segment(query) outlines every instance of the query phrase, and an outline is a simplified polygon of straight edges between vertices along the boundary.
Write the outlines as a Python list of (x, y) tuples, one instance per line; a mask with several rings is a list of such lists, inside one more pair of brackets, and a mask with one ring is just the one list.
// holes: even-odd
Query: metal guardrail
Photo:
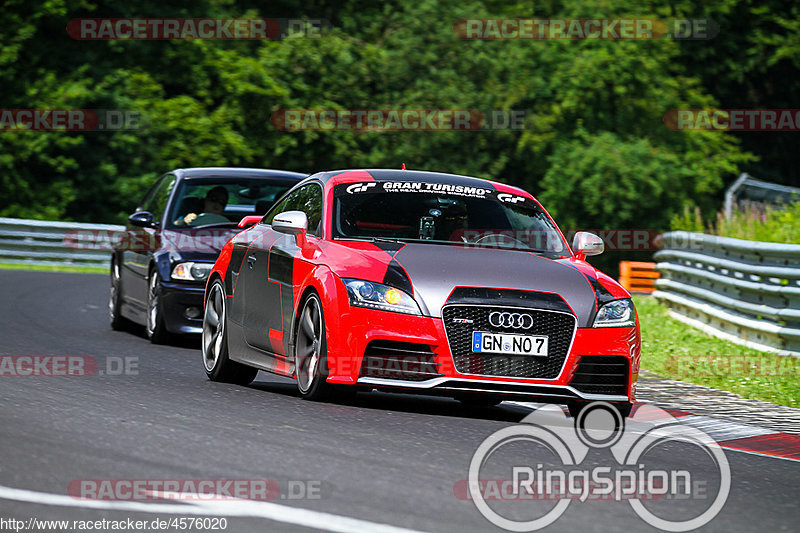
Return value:
[(741, 201), (755, 202), (763, 204), (783, 204), (800, 200), (800, 188), (792, 187), (756, 179), (743, 172), (729, 187), (725, 193), (724, 211), (727, 218), (731, 218), (733, 210), (735, 204)]
[(110, 263), (110, 252), (114, 237), (125, 230), (125, 226), (111, 225), (45, 221), (25, 219), (0, 218), (0, 262), (7, 263), (49, 266), (53, 265), (87, 267), (108, 267)]
[(660, 251), (655, 254), (656, 266), (662, 277), (655, 282), (656, 290), (652, 295), (668, 304), (676, 318), (716, 335), (758, 349), (800, 355), (800, 245), (758, 242), (679, 231), (664, 234)]

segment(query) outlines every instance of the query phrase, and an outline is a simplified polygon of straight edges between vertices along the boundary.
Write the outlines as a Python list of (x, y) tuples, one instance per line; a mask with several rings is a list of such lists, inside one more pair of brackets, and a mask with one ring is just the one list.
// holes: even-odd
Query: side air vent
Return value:
[(365, 377), (419, 381), (441, 377), (440, 366), (436, 359), (436, 354), (429, 345), (396, 341), (380, 340), (370, 341), (367, 346), (360, 370), (360, 377)]

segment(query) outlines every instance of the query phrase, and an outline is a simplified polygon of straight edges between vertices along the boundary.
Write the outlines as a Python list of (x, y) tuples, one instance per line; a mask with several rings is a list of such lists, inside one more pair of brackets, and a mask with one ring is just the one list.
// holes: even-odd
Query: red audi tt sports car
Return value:
[(471, 177), (411, 170), (347, 170), (314, 174), (294, 186), (262, 217), (245, 217), (239, 225), (246, 228), (224, 245), (206, 285), (202, 341), (203, 364), (211, 380), (247, 384), (262, 370), (295, 378), (302, 397), (320, 400), (342, 392), (373, 389), (448, 395), (472, 404), (493, 405), (505, 399), (539, 400), (567, 404), (574, 415), (590, 401), (608, 401), (626, 416), (634, 399), (640, 352), (639, 324), (629, 293), (614, 280), (591, 266), (584, 258), (604, 251), (600, 237), (579, 231), (570, 247), (555, 223), (534, 197), (519, 188)]

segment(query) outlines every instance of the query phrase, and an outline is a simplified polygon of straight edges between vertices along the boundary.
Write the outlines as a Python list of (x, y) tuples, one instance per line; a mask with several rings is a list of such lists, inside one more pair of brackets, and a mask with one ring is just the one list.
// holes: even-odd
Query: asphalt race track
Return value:
[[(172, 346), (152, 346), (140, 332), (112, 332), (107, 321), (108, 278), (104, 275), (2, 271), (1, 275), (0, 356), (88, 355), (98, 362), (98, 372), (87, 377), (41, 377), (2, 375), (0, 388), (0, 519), (118, 520), (208, 516), (227, 518), (227, 531), (398, 531), (402, 529), (433, 532), (500, 530), (480, 514), (472, 502), (457, 498), (453, 488), (466, 479), (471, 457), (486, 436), (520, 421), (530, 411), (510, 403), (488, 409), (469, 409), (450, 399), (365, 392), (347, 404), (322, 404), (299, 400), (292, 381), (261, 373), (249, 388), (208, 382), (200, 360), (199, 339), (188, 339)], [(719, 515), (701, 529), (709, 531), (796, 531), (800, 522), (800, 462), (726, 450), (731, 472), (731, 494)], [(266, 479), (278, 484), (281, 493), (269, 501), (201, 502), (86, 501), (71, 497), (68, 488), (78, 480), (122, 480)], [(656, 531), (633, 512), (628, 502), (575, 501), (547, 531)], [(656, 457), (662, 466), (704, 475), (713, 465), (675, 445), (665, 447)], [(524, 463), (533, 465), (550, 460), (526, 449)], [(599, 455), (589, 455), (589, 463), (606, 464)]]

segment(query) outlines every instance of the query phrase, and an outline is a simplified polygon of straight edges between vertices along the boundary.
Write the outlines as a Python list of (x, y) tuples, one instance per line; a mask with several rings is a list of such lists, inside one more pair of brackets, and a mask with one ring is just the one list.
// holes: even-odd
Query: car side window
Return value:
[(149, 211), (152, 204), (153, 198), (157, 190), (166, 179), (166, 176), (161, 176), (150, 188), (147, 192), (137, 208), (138, 211)]
[(273, 219), (276, 215), (280, 213), (291, 209), (287, 208), (287, 207), (293, 199), (298, 191), (294, 191), (286, 196), (282, 200), (275, 204), (263, 218), (261, 222), (263, 224), (271, 225)]
[(262, 221), (265, 224), (271, 224), (274, 217), (278, 214), (285, 211), (301, 211), (307, 214), (308, 220), (308, 233), (321, 238), (322, 232), (322, 189), (320, 185), (316, 183), (310, 183), (292, 192), (286, 197), (272, 208)]
[(162, 177), (150, 191), (146, 195), (139, 210), (147, 211), (153, 214), (154, 220), (158, 222), (162, 220), (166, 207), (167, 202), (176, 182), (175, 175), (169, 174)]
[(158, 188), (153, 198), (153, 203), (151, 211), (154, 217), (157, 221), (161, 221), (164, 217), (168, 201), (177, 180), (174, 175), (167, 175)]

